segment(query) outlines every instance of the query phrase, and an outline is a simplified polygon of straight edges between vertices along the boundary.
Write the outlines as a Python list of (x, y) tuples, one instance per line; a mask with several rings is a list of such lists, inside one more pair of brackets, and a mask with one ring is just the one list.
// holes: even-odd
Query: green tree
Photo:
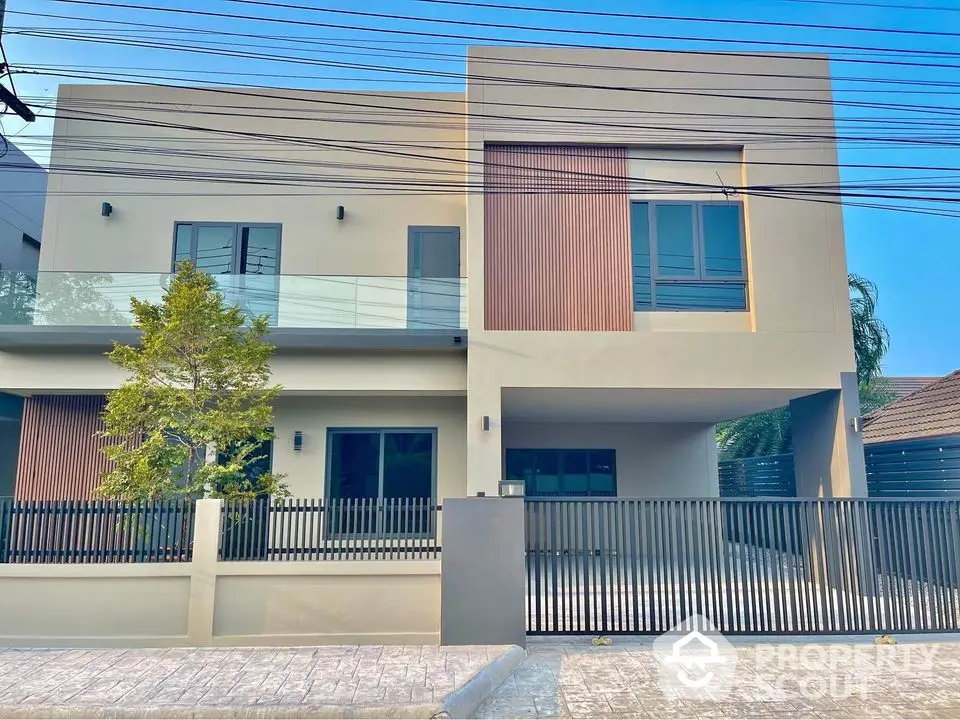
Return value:
[[(855, 354), (861, 409), (864, 414), (883, 406), (894, 399), (895, 395), (887, 382), (882, 377), (882, 360), (889, 347), (889, 332), (877, 315), (877, 289), (875, 284), (858, 275), (850, 274), (848, 278)], [(718, 424), (717, 437), (722, 457), (726, 459), (780, 454), (792, 451), (792, 436), (789, 409), (782, 407)]]
[(215, 497), (253, 497), (263, 493), (286, 495), (282, 477), (263, 470), (262, 442), (272, 439), (272, 403), (281, 388), (270, 384), (270, 359), (275, 348), (265, 340), (269, 328), (266, 315), (248, 320), (237, 306), (227, 306), (212, 277), (188, 263), (180, 264), (159, 305), (132, 298), (133, 326), (142, 332), (138, 347), (116, 344), (107, 357), (129, 375), (127, 381), (109, 394), (103, 416), (105, 427), (103, 435), (115, 441), (103, 449), (114, 468), (104, 474), (98, 492), (104, 496), (126, 499), (160, 499), (202, 493)]

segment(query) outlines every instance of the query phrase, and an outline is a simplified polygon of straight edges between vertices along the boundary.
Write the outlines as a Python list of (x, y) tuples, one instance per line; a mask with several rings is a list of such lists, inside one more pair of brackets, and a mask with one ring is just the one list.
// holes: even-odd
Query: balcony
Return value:
[[(267, 315), (272, 329), (270, 340), (279, 347), (454, 347), (466, 345), (466, 280), (462, 278), (410, 278), (406, 277), (263, 275), (219, 275), (214, 278), (227, 303), (238, 305), (247, 316)], [(21, 273), (0, 273), (0, 347), (71, 345), (109, 346), (113, 338), (125, 343), (135, 338), (130, 307), (131, 297), (158, 303), (172, 276), (168, 273), (103, 273), (43, 271), (34, 278)]]

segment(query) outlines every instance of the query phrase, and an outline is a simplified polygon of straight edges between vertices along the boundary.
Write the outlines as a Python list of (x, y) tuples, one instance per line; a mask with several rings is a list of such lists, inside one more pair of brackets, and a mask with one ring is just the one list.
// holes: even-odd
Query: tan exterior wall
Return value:
[[(464, 496), (466, 491), (466, 423), (465, 398), (383, 397), (350, 398), (340, 397), (281, 397), (276, 405), (275, 428), (277, 439), (275, 443), (273, 470), (286, 475), (293, 498), (322, 498), (325, 491), (327, 428), (402, 427), (437, 428), (437, 498)], [(292, 450), (292, 436), (297, 429), (303, 432), (303, 450)]]
[[(464, 496), (466, 491), (465, 402), (464, 397), (349, 397), (329, 396), (280, 396), (274, 408), (275, 441), (273, 455), (273, 471), (285, 475), (292, 497), (320, 499), (325, 493), (327, 428), (398, 427), (436, 428), (437, 432), (437, 499)], [(25, 399), (26, 430), (21, 437), (21, 461), (17, 476), (16, 497), (22, 500), (87, 499), (109, 465), (100, 449), (107, 441), (96, 434), (103, 428), (99, 415), (103, 402), (102, 396), (36, 396)], [(303, 450), (293, 451), (293, 435), (298, 430), (304, 434)]]
[(549, 423), (505, 422), (502, 435), (503, 449), (541, 448), (610, 449), (616, 450), (617, 491), (619, 497), (645, 498), (718, 497), (719, 493), (715, 429), (713, 425), (678, 423)]
[(11, 565), (0, 565), (0, 644), (7, 646), (157, 646), (180, 645), (187, 643), (190, 582), (190, 565)]
[[(60, 88), (51, 163), (56, 170), (50, 176), (40, 270), (168, 272), (171, 266), (174, 223), (194, 221), (282, 223), (281, 274), (406, 276), (408, 225), (464, 226), (465, 196), (458, 193), (384, 193), (381, 188), (403, 182), (416, 192), (415, 183), (460, 182), (463, 175), (463, 94), (346, 93), (273, 90), (261, 93), (232, 89), (208, 90), (98, 85), (67, 85)], [(181, 177), (171, 180), (81, 175), (67, 170), (88, 165), (158, 172), (230, 173), (246, 176), (279, 175), (289, 180), (287, 185), (220, 183)], [(85, 122), (90, 113), (108, 113), (120, 122)], [(107, 219), (98, 212), (102, 201), (112, 202), (115, 212)], [(335, 219), (338, 205), (345, 206), (345, 220)], [(170, 151), (168, 158), (153, 151)]]
[(0, 647), (118, 647), (355, 644), (438, 644), (440, 621), (440, 560), (422, 560), (290, 562), (217, 562), (221, 502), (201, 499), (197, 505), (193, 559), (190, 563), (85, 565), (79, 564), (0, 565)]
[[(711, 171), (720, 168), (725, 185), (837, 184), (838, 178), (828, 61), (821, 57), (749, 57), (717, 54), (480, 47), (468, 51), (468, 109), (469, 181), (473, 186), (483, 181), (483, 149), (486, 144), (611, 145), (629, 147), (631, 181), (655, 178), (669, 181), (720, 183)], [(469, 243), (468, 492), (493, 491), (501, 470), (502, 444), (498, 433), (484, 433), (473, 420), (486, 415), (499, 421), (503, 388), (541, 388), (796, 389), (798, 394), (839, 387), (841, 372), (854, 370), (841, 211), (838, 205), (754, 196), (744, 196), (750, 301), (748, 313), (635, 313), (633, 333), (571, 332), (506, 332), (485, 330), (485, 259), (479, 238), (485, 236), (485, 197), (471, 194), (466, 202)], [(822, 136), (826, 139), (800, 142), (762, 136), (786, 132)], [(699, 198), (725, 199), (719, 191), (693, 194)], [(695, 163), (675, 162), (686, 153)], [(783, 117), (790, 117), (789, 132), (783, 129)]]
[[(466, 391), (466, 362), (462, 352), (419, 353), (415, 352), (304, 352), (300, 353), (280, 353), (272, 359), (273, 380), (290, 392), (317, 393), (414, 394), (463, 395)], [(99, 353), (53, 352), (34, 352), (0, 352), (0, 379), (4, 388), (15, 393), (104, 392), (119, 386), (123, 380), (123, 374)]]
[(224, 563), (219, 566), (226, 574), (218, 575), (213, 636), (216, 645), (273, 644), (380, 644), (437, 644), (439, 637), (440, 600), (439, 561), (377, 562), (328, 562), (330, 573), (319, 574), (315, 571), (296, 573), (285, 565), (253, 563), (249, 569), (240, 570)]

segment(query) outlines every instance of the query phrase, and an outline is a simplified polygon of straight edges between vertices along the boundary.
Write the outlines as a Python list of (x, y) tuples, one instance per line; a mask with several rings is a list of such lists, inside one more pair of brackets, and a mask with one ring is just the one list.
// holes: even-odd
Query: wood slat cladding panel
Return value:
[(627, 149), (622, 147), (518, 146), (486, 146), (484, 210), (485, 328), (489, 330), (572, 331), (632, 331), (633, 316)]
[(112, 441), (97, 435), (104, 427), (100, 417), (106, 397), (98, 395), (37, 395), (25, 399), (24, 403), (15, 497), (22, 500), (85, 499), (91, 497), (91, 491), (99, 484), (101, 475), (111, 465), (100, 449)]

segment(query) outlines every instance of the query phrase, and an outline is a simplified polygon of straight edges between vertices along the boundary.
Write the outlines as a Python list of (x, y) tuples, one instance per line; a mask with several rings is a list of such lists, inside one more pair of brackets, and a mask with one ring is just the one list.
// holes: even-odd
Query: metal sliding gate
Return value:
[(662, 634), (692, 615), (702, 615), (724, 634), (854, 633), (960, 631), (960, 500), (758, 499), (647, 500), (615, 499), (530, 499), (526, 503), (527, 631), (532, 634)]

